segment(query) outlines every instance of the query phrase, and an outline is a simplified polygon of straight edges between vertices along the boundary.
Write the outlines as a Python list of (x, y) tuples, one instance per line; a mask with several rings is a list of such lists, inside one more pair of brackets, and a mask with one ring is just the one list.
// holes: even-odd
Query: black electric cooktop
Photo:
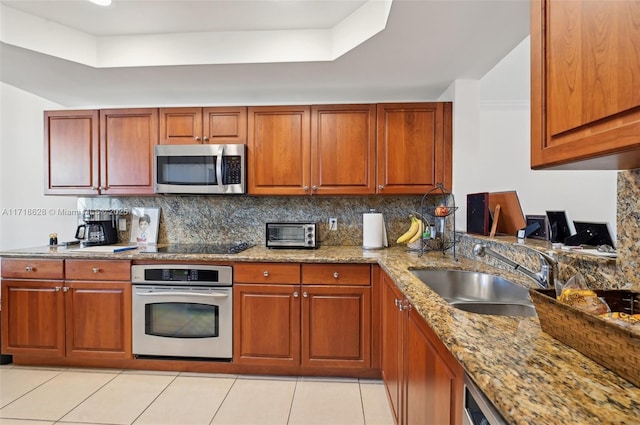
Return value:
[(245, 242), (243, 243), (209, 244), (203, 243), (179, 243), (162, 246), (157, 248), (157, 253), (167, 253), (184, 254), (188, 253), (203, 254), (237, 254), (253, 246), (253, 245)]

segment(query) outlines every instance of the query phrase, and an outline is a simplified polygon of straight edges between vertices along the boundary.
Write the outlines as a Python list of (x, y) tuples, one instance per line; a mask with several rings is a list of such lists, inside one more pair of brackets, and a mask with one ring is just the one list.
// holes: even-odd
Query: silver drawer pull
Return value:
[(263, 273), (264, 278), (265, 277), (268, 277), (269, 276), (269, 272), (265, 270)]
[(57, 292), (58, 292), (63, 288), (59, 286), (55, 286), (57, 287), (54, 287), (54, 291)]
[(303, 293), (303, 297), (307, 298), (308, 296), (308, 294), (305, 290)]
[(98, 273), (102, 270), (101, 269), (97, 267), (93, 267), (95, 268), (92, 268), (92, 272), (94, 273)]
[(25, 268), (25, 272), (32, 272), (34, 271), (33, 267), (29, 266), (26, 266)]
[(294, 291), (293, 296), (294, 298), (298, 298), (299, 294), (298, 291)]
[(338, 272), (334, 272), (333, 275), (334, 278), (337, 279), (339, 278), (339, 274)]
[(64, 287), (62, 288), (63, 292), (68, 292), (69, 288), (70, 287)]

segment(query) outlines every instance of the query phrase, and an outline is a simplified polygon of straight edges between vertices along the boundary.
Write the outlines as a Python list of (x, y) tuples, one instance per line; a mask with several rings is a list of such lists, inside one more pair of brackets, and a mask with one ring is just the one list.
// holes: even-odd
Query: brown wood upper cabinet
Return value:
[(196, 144), (201, 143), (205, 144), (228, 143), (246, 144), (247, 137), (247, 107), (210, 107), (204, 108), (194, 107), (186, 108), (160, 108), (160, 144)]
[(66, 195), (120, 195), (124, 194), (141, 195), (153, 193), (153, 148), (158, 140), (158, 109), (120, 109), (73, 111), (45, 111), (45, 194)]
[(375, 105), (336, 105), (285, 107), (263, 107), (249, 108), (249, 193), (254, 194), (298, 195), (302, 194), (321, 195), (344, 194), (375, 194)]
[(547, 168), (564, 169), (640, 169), (640, 52), (637, 47), (640, 39), (640, 3), (627, 1), (607, 2), (543, 0), (532, 0), (531, 5), (531, 166), (535, 169)]
[(430, 103), (409, 103), (377, 104), (377, 192), (383, 194), (422, 194), (434, 188), (439, 183), (443, 183), (445, 187), (450, 188), (452, 183), (452, 102), (432, 102)]

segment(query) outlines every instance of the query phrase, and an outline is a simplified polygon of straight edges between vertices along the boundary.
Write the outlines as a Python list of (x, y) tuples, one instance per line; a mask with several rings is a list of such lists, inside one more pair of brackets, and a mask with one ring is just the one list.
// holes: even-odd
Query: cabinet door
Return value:
[(451, 102), (434, 102), (432, 103), (378, 104), (377, 109), (377, 177), (377, 191), (382, 194), (422, 194), (434, 188), (437, 183), (443, 183), (445, 187), (451, 188), (452, 176), (452, 137)]
[(410, 309), (407, 318), (407, 330), (405, 344), (406, 362), (404, 366), (406, 383), (406, 417), (403, 422), (409, 424), (440, 424), (459, 425), (462, 421), (462, 414), (463, 372), (461, 367), (446, 349), (428, 327), (420, 315), (414, 310)]
[(400, 423), (402, 391), (402, 354), (403, 330), (402, 314), (397, 304), (403, 299), (402, 295), (386, 274), (382, 275), (382, 317), (381, 321), (382, 335), (382, 376), (394, 415), (396, 423)]
[(375, 105), (365, 105), (329, 105), (312, 107), (311, 118), (311, 175), (312, 193), (329, 195), (334, 194), (375, 194), (375, 159), (376, 109)]
[(202, 131), (203, 127), (202, 112), (202, 108), (162, 108), (159, 110), (160, 118), (159, 144), (192, 144), (203, 143), (203, 135)]
[(310, 193), (310, 108), (306, 106), (298, 106), (290, 107), (283, 106), (279, 107), (248, 107), (248, 193), (256, 195), (297, 195)]
[(99, 119), (97, 110), (86, 110), (82, 111), (48, 111), (44, 113), (45, 162), (44, 160), (45, 188), (44, 193), (61, 195), (68, 194), (81, 195), (98, 193), (99, 179)]
[(154, 147), (158, 142), (158, 109), (114, 109), (100, 111), (101, 193), (110, 195), (123, 194), (153, 194), (153, 165)]
[(203, 108), (202, 116), (203, 126), (203, 139), (204, 143), (217, 144), (227, 143), (240, 144), (247, 144), (247, 107), (217, 107), (215, 108)]
[(234, 362), (238, 364), (274, 366), (300, 366), (300, 285), (292, 285), (235, 284), (233, 288), (234, 292)]
[(65, 328), (64, 319), (64, 301), (62, 289), (63, 281), (16, 280), (2, 279), (2, 327), (1, 331), (2, 339), (2, 352), (6, 354), (43, 356), (52, 357), (64, 357)]
[(533, 168), (593, 169), (628, 169), (640, 167), (640, 79), (640, 52), (637, 47), (640, 36), (640, 3), (629, 1), (576, 1), (536, 0), (531, 2), (531, 163)]
[(370, 367), (371, 349), (371, 310), (370, 287), (332, 286), (311, 286), (303, 285), (302, 324), (302, 367), (359, 367), (366, 368)]
[(131, 342), (131, 283), (102, 282), (96, 281), (89, 282), (67, 281), (65, 285), (66, 335), (66, 355), (70, 358), (121, 359), (130, 359), (132, 355)]

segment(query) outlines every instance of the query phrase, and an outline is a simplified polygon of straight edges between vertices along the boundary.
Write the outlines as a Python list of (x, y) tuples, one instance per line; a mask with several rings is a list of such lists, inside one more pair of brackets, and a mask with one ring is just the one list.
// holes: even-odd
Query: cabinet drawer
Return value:
[(2, 268), (2, 277), (9, 278), (60, 279), (64, 279), (64, 271), (63, 260), (35, 259), (5, 259), (3, 258), (1, 262)]
[(370, 266), (367, 264), (302, 264), (302, 284), (337, 284), (360, 285), (370, 285)]
[(300, 264), (278, 263), (236, 263), (234, 270), (234, 282), (241, 283), (269, 283), (292, 284), (300, 284)]
[(131, 265), (130, 261), (119, 260), (115, 261), (105, 260), (66, 260), (66, 279), (71, 280), (107, 280), (130, 281), (130, 273)]

